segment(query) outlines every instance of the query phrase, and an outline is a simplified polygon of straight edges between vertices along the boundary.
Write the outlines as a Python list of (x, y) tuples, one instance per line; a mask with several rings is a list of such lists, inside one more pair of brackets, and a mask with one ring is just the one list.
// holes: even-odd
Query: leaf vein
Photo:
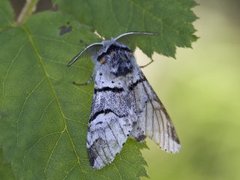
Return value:
[(29, 99), (33, 94), (41, 85), (44, 81), (46, 79), (44, 78), (42, 79), (34, 86), (30, 92), (26, 97), (21, 107), (21, 109), (19, 113), (18, 118), (16, 121), (16, 127), (17, 135), (16, 140), (17, 138), (17, 143), (18, 145), (19, 137), (19, 123), (21, 119), (20, 119), (24, 111), (25, 105), (26, 107), (27, 102)]
[(25, 162), (26, 156), (29, 155), (29, 154), (34, 147), (35, 146), (44, 139), (48, 137), (48, 136), (52, 136), (53, 135), (63, 133), (61, 132), (54, 132), (50, 133), (46, 135), (45, 135), (42, 137), (41, 137), (38, 139), (31, 145), (29, 147), (24, 154), (23, 162)]
[[(146, 12), (147, 14), (158, 22), (159, 22), (162, 28), (162, 19), (157, 16), (156, 16), (152, 13), (149, 11), (145, 9), (140, 5), (136, 3), (132, 0), (127, 0), (134, 5), (136, 6), (134, 7), (138, 7), (136, 8), (141, 9), (142, 13), (143, 11), (145, 15)], [(162, 29), (161, 27), (161, 31), (162, 33)]]
[(77, 164), (77, 163), (73, 165), (69, 170), (68, 172), (67, 170), (65, 177), (62, 179), (65, 180), (68, 176), (72, 171), (73, 171)]
[(12, 68), (14, 63), (19, 56), (22, 50), (25, 45), (24, 43), (19, 49), (15, 56), (13, 57), (10, 64), (7, 69), (7, 71), (4, 77), (3, 76), (2, 89), (3, 98), (2, 103), (4, 103), (5, 91), (5, 84), (7, 79), (9, 75), (9, 73)]
[(49, 156), (46, 164), (44, 170), (44, 174), (46, 174), (47, 169), (49, 165), (50, 161), (54, 151), (55, 151), (56, 147), (57, 147), (58, 143), (66, 129), (65, 128), (62, 132), (61, 130), (59, 137), (56, 142), (52, 150), (51, 151), (50, 155)]

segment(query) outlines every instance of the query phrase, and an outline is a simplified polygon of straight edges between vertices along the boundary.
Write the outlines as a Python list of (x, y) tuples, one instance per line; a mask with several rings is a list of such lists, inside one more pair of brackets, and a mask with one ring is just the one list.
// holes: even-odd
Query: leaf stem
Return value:
[(26, 22), (26, 21), (32, 14), (35, 11), (36, 7), (36, 6), (39, 0), (26, 0), (26, 2), (22, 10), (17, 19), (17, 25), (20, 25)]

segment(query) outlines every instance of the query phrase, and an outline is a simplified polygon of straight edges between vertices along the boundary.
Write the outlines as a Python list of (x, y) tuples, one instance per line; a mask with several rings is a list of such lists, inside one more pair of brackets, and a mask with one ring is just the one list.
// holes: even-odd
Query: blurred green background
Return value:
[[(160, 150), (154, 143), (149, 140), (146, 142), (151, 150), (144, 150), (143, 154), (148, 164), (147, 170), (151, 180), (171, 180), (175, 179), (180, 180), (226, 180), (240, 180), (240, 106), (240, 0), (198, 0), (199, 6), (193, 9), (196, 14), (199, 18), (194, 24), (197, 31), (196, 35), (201, 38), (193, 44), (193, 49), (177, 49), (176, 60), (156, 55), (154, 57), (155, 62), (143, 70), (155, 90), (165, 105), (175, 125), (182, 144), (182, 149), (180, 153), (175, 155), (168, 154)], [(138, 52), (139, 63), (143, 64), (144, 55)]]

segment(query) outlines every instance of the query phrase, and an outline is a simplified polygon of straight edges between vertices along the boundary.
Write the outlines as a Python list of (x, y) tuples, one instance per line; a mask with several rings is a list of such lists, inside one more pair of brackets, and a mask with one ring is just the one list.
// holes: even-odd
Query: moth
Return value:
[(111, 39), (89, 45), (75, 56), (68, 64), (69, 67), (85, 54), (91, 54), (95, 66), (93, 75), (94, 83), (94, 92), (89, 122), (88, 124), (87, 143), (86, 142), (90, 164), (94, 169), (100, 169), (113, 161), (115, 157), (121, 150), (128, 137), (132, 137), (138, 141), (143, 141), (147, 136), (156, 143), (164, 150), (168, 152), (175, 153), (179, 151), (181, 146), (176, 131), (170, 118), (164, 106), (149, 83), (138, 65), (131, 49), (120, 41), (135, 35), (154, 35), (154, 33), (144, 32), (128, 32)]

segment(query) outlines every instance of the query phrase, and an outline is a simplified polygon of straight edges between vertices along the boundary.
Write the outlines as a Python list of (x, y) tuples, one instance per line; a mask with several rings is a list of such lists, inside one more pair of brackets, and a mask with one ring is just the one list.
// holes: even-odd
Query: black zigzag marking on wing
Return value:
[(145, 79), (147, 78), (143, 77), (139, 79), (128, 87), (128, 88), (131, 92), (138, 84), (143, 82), (147, 80)]
[(99, 92), (103, 92), (110, 91), (116, 93), (120, 93), (124, 91), (124, 89), (123, 88), (115, 87), (104, 87), (102, 88), (95, 88), (94, 91), (95, 94)]
[[(116, 93), (120, 93), (124, 91), (124, 89), (120, 87), (105, 87), (101, 88), (95, 88), (94, 91), (95, 94), (99, 92), (103, 92), (110, 91)], [(146, 81), (146, 78), (144, 77), (139, 79), (128, 87), (128, 88), (131, 92), (138, 84), (143, 82)]]
[(120, 118), (128, 116), (126, 115), (120, 115), (116, 114), (113, 110), (109, 109), (105, 109), (103, 110), (102, 110), (95, 112), (91, 118), (90, 118), (89, 122), (90, 122), (97, 118), (98, 115), (102, 114), (107, 115), (105, 114), (112, 113), (116, 115), (116, 116)]

